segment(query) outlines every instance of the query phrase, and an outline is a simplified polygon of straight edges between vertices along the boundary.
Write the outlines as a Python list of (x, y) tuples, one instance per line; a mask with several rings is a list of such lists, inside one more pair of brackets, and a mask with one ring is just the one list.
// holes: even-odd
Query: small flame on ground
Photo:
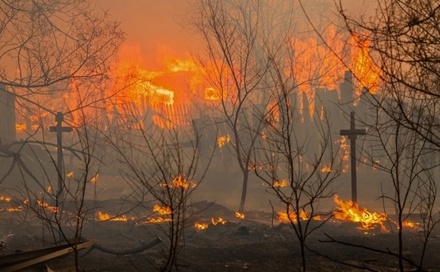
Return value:
[(50, 205), (46, 202), (45, 201), (37, 200), (37, 204), (38, 206), (47, 210), (53, 213), (59, 212), (58, 211), (58, 207), (52, 206)]
[(364, 230), (369, 230), (374, 229), (376, 225), (380, 226), (382, 232), (387, 233), (389, 232), (387, 228), (383, 225), (388, 219), (385, 213), (370, 212), (365, 208), (359, 208), (358, 204), (350, 200), (346, 201), (341, 200), (336, 194), (334, 200), (338, 207), (333, 213), (336, 219), (344, 221), (349, 221), (358, 223), (362, 223), (359, 229)]
[(245, 215), (244, 214), (237, 211), (235, 213), (236, 218), (243, 220), (245, 217)]
[[(282, 223), (285, 223), (292, 222), (296, 223), (297, 221), (296, 213), (294, 211), (290, 211), (289, 214), (289, 215), (285, 212), (279, 211), (277, 214), (278, 221)], [(309, 217), (306, 211), (302, 210), (301, 209), (299, 216), (302, 220), (308, 220), (309, 218)]]
[(0, 201), (10, 202), (11, 201), (11, 197), (1, 196), (0, 197)]
[(220, 224), (224, 225), (227, 221), (220, 217), (218, 219), (212, 218), (211, 219), (211, 223), (214, 225), (216, 225), (220, 223)]
[(207, 223), (197, 222), (194, 224), (194, 227), (198, 230), (204, 230), (208, 228), (208, 224)]
[(159, 216), (161, 217), (151, 218), (146, 218), (148, 219), (144, 222), (148, 224), (149, 223), (155, 224), (169, 222), (173, 221), (170, 219), (172, 218), (167, 218), (163, 217)]
[(156, 212), (160, 214), (161, 215), (168, 215), (172, 213), (170, 208), (165, 206), (160, 206), (156, 204), (153, 207), (153, 212)]
[(189, 188), (193, 188), (197, 187), (197, 184), (194, 182), (189, 182), (181, 175), (179, 175), (175, 177), (171, 183), (171, 184), (164, 182), (160, 184), (160, 187), (177, 188), (181, 188), (185, 190)]
[(280, 181), (278, 180), (274, 181), (272, 185), (275, 188), (279, 188), (288, 186), (287, 185), (287, 181), (288, 180), (284, 179)]
[(7, 208), (7, 211), (10, 212), (19, 212), (23, 211), (23, 207), (21, 206), (17, 206), (19, 207), (13, 207)]
[(420, 229), (420, 223), (415, 222), (407, 220), (404, 220), (402, 223), (402, 227), (405, 228), (413, 229), (416, 230)]
[(75, 177), (74, 176), (74, 172), (72, 171), (68, 173), (67, 172), (66, 177), (71, 178)]
[(111, 221), (126, 222), (128, 221), (127, 217), (125, 215), (119, 216), (111, 216), (110, 214), (99, 211), (98, 211), (97, 215), (97, 219), (100, 221)]
[(331, 167), (327, 165), (325, 165), (321, 168), (321, 172), (324, 173), (331, 173), (332, 171)]

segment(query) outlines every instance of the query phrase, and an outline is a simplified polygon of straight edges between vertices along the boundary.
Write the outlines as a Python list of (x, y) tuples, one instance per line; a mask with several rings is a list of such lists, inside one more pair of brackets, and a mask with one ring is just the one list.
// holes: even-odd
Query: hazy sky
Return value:
[(187, 1), (181, 0), (96, 0), (99, 6), (108, 11), (111, 17), (121, 22), (121, 28), (126, 34), (127, 39), (125, 45), (129, 46), (130, 50), (139, 50), (146, 66), (155, 65), (161, 52), (168, 50), (177, 57), (183, 57), (191, 51), (195, 44), (195, 35), (184, 27), (187, 22), (185, 18), (190, 9)]
[[(197, 51), (198, 39), (194, 32), (188, 29), (188, 15), (191, 10), (189, 0), (92, 0), (97, 2), (98, 7), (108, 11), (112, 18), (120, 22), (122, 30), (126, 33), (127, 40), (124, 44), (124, 50), (130, 52), (131, 56), (136, 55), (142, 62), (145, 67), (157, 67), (161, 62), (164, 52), (176, 58), (180, 58), (187, 57), (189, 53)], [(302, 2), (310, 6), (310, 14), (321, 15), (324, 17), (332, 16), (336, 13), (334, 9), (334, 0), (309, 0)], [(344, 5), (349, 9), (355, 13), (361, 12), (363, 6), (370, 6), (374, 0), (343, 0)]]

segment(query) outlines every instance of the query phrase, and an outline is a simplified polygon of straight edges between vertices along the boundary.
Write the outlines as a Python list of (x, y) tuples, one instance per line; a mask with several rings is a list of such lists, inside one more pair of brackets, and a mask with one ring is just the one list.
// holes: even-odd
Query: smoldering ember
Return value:
[(400, 0), (368, 1), (315, 1), (255, 0), (120, 1), (114, 0), (27, 1), (8, 0), (0, 2), (0, 271), (440, 271), (440, 216), (437, 195), (440, 173), (439, 65), (440, 51), (440, 2), (432, 0), (406, 1)]

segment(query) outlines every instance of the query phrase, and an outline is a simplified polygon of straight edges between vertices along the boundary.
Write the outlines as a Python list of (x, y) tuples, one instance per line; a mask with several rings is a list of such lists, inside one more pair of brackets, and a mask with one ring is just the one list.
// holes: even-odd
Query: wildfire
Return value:
[(47, 202), (39, 200), (37, 200), (37, 204), (38, 206), (51, 212), (54, 213), (58, 212), (58, 207), (52, 206), (47, 203)]
[(72, 171), (68, 173), (67, 172), (66, 177), (71, 178), (75, 177), (74, 176), (74, 172)]
[(128, 219), (125, 215), (119, 216), (111, 216), (110, 214), (99, 211), (98, 210), (97, 216), (97, 220), (100, 221), (112, 221), (123, 222), (127, 222), (128, 220)]
[(204, 230), (208, 228), (208, 224), (206, 223), (196, 222), (194, 225), (194, 227), (198, 230)]
[(237, 211), (235, 213), (235, 217), (242, 220), (246, 217), (245, 216), (244, 214)]
[[(288, 215), (286, 212), (279, 211), (277, 214), (278, 221), (282, 223), (295, 222), (293, 223), (297, 222), (297, 219), (296, 214), (294, 211), (290, 211)], [(306, 211), (302, 210), (301, 209), (299, 216), (302, 220), (308, 220), (309, 218), (309, 217)]]
[(358, 204), (351, 201), (352, 200), (345, 201), (341, 200), (336, 194), (334, 200), (338, 207), (333, 213), (336, 219), (344, 221), (349, 221), (359, 223), (361, 223), (361, 227), (357, 227), (362, 230), (369, 230), (374, 229), (376, 225), (380, 225), (381, 231), (386, 233), (390, 231), (383, 225), (388, 220), (387, 216), (383, 213), (370, 212), (365, 208), (359, 208)]
[(212, 218), (211, 219), (211, 223), (214, 225), (216, 225), (220, 223), (220, 224), (224, 225), (227, 221), (220, 217), (218, 219)]

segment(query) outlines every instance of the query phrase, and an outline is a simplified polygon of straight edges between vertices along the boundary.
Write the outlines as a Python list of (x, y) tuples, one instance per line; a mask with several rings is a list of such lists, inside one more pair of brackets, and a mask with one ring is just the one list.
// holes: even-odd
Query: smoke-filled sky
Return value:
[(120, 22), (122, 30), (126, 33), (126, 39), (125, 46), (130, 51), (138, 51), (130, 53), (136, 54), (140, 54), (146, 66), (154, 65), (161, 61), (157, 59), (164, 51), (168, 52), (177, 57), (182, 57), (196, 47), (196, 35), (188, 29), (187, 16), (190, 9), (189, 1), (179, 0), (95, 0), (102, 9), (107, 10), (111, 17)]
[[(145, 67), (153, 67), (161, 64), (160, 58), (165, 54), (177, 57), (187, 57), (190, 52), (195, 52), (201, 46), (197, 36), (194, 31), (189, 28), (188, 16), (191, 12), (191, 3), (195, 0), (95, 0), (98, 7), (108, 11), (112, 18), (120, 22), (122, 30), (126, 33), (127, 40), (124, 44), (123, 50), (127, 51), (133, 56), (139, 57)], [(333, 16), (336, 12), (334, 8), (334, 0), (309, 0), (302, 2), (308, 5), (308, 11), (316, 17), (327, 18)], [(343, 0), (343, 3), (348, 10), (356, 14), (363, 14), (366, 8), (371, 9), (373, 0), (365, 0), (359, 1), (347, 0)]]

